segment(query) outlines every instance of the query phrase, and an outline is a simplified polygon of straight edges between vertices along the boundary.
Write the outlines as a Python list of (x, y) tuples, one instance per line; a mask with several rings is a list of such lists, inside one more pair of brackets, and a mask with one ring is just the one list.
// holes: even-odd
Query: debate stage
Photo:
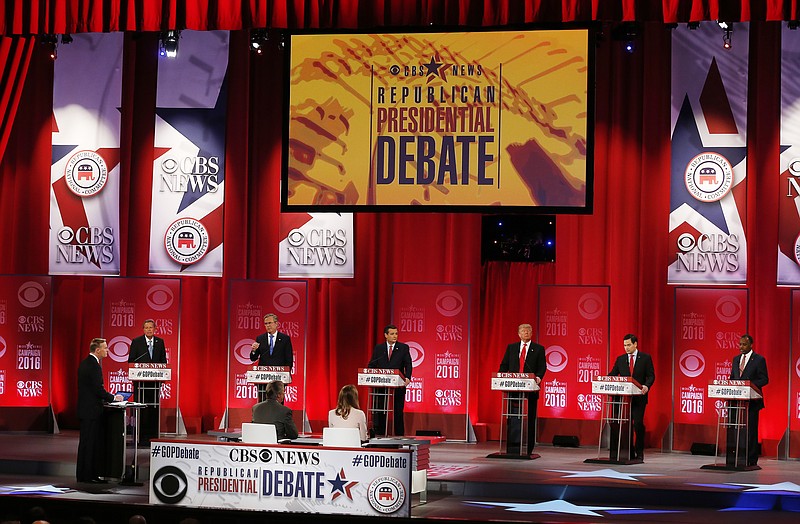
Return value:
[[(472, 444), (446, 442), (432, 446), (428, 486), (428, 502), (422, 505), (416, 495), (412, 498), (411, 520), (551, 522), (621, 522), (752, 523), (755, 519), (772, 523), (796, 523), (800, 517), (800, 462), (760, 458), (761, 471), (701, 471), (701, 466), (715, 462), (713, 457), (647, 450), (644, 464), (628, 465), (585, 464), (584, 459), (597, 457), (597, 447), (561, 448), (547, 444), (536, 446), (541, 458), (532, 461), (486, 459), (486, 455), (499, 450), (497, 441)], [(149, 523), (177, 523), (185, 517), (195, 517), (202, 523), (264, 523), (265, 513), (256, 511), (203, 510), (148, 505), (149, 449), (139, 450), (140, 476), (145, 486), (98, 485), (78, 484), (74, 478), (74, 464), (78, 442), (77, 431), (65, 431), (58, 435), (0, 434), (0, 520), (36, 505), (46, 508), (51, 524), (74, 522), (79, 516), (90, 515), (99, 523), (127, 523), (129, 516), (142, 513)], [(292, 514), (292, 522), (367, 522), (375, 518)], [(192, 440), (214, 440), (204, 436), (191, 436)]]

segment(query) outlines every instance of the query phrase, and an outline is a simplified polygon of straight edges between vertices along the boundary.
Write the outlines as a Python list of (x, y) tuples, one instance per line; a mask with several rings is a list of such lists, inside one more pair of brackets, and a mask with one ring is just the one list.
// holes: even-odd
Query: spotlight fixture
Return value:
[(718, 20), (717, 22), (719, 26), (723, 31), (727, 30), (731, 28), (731, 24), (728, 23), (724, 21), (720, 21)]
[(61, 35), (61, 44), (67, 45), (72, 43), (73, 42), (73, 38), (70, 33), (66, 33)]
[(612, 30), (612, 39), (623, 43), (623, 49), (629, 54), (635, 51), (639, 32), (636, 24), (631, 22), (626, 22), (616, 26)]
[(800, 21), (796, 20), (789, 20), (788, 23), (788, 28), (791, 30), (797, 30), (800, 25)]
[(723, 22), (719, 22), (720, 27), (723, 29), (723, 48), (727, 50), (731, 49), (732, 45), (732, 37), (733, 29), (732, 24), (725, 23)]
[(698, 21), (692, 21), (687, 23), (687, 28), (690, 30), (696, 30), (699, 28), (700, 22)]
[(285, 49), (286, 41), (285, 43), (285, 38), (286, 38), (284, 33), (280, 33), (278, 44), (279, 49), (282, 51)]
[(177, 57), (180, 35), (180, 30), (168, 30), (161, 33), (159, 53), (161, 57), (173, 58)]
[(268, 32), (264, 29), (255, 29), (251, 31), (250, 44), (250, 49), (257, 54), (260, 55), (264, 52), (264, 49), (268, 41)]
[(42, 45), (47, 46), (51, 60), (57, 60), (57, 54), (58, 38), (56, 34), (47, 34), (43, 34), (39, 36), (39, 40)]

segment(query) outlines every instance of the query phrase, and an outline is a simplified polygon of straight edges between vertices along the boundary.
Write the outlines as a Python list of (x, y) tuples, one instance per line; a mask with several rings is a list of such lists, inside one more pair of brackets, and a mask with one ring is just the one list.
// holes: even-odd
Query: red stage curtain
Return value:
[(8, 141), (12, 125), (15, 119), (20, 96), (29, 65), (34, 39), (30, 37), (0, 37), (0, 63), (3, 67), (0, 71), (0, 161), (2, 160)]
[[(672, 318), (674, 290), (665, 284), (668, 258), (670, 74), (670, 33), (661, 23), (645, 23), (638, 52), (629, 56), (607, 36), (599, 40), (597, 51), (594, 214), (587, 216), (560, 216), (557, 220), (557, 260), (555, 264), (480, 264), (480, 217), (461, 214), (359, 214), (356, 218), (356, 279), (309, 281), (308, 414), (313, 421), (323, 420), (341, 385), (355, 381), (355, 368), (364, 364), (390, 318), (392, 282), (452, 282), (472, 285), (470, 411), (473, 421), (496, 420), (498, 407), (484, 398), (489, 373), (495, 370), (519, 323), (536, 320), (536, 285), (541, 284), (611, 285), (611, 355), (619, 354), (622, 334), (634, 331), (640, 338), (641, 349), (654, 355), (657, 377), (647, 414), (651, 445), (658, 445), (671, 416)], [(247, 52), (248, 34), (235, 31), (231, 44), (225, 222), (225, 275), (221, 278), (183, 277), (180, 404), (185, 417), (203, 417), (207, 430), (224, 409), (227, 353), (227, 292), (229, 279), (276, 279), (279, 200), (285, 53), (272, 46), (263, 57)], [(775, 441), (786, 427), (787, 399), (776, 371), (788, 362), (789, 332), (788, 291), (775, 288), (778, 189), (777, 185), (779, 61), (779, 24), (752, 23), (751, 32), (749, 203), (750, 325), (758, 349), (766, 354), (774, 371), (762, 424), (762, 436)], [(0, 169), (0, 227), (5, 241), (0, 273), (47, 273), (52, 65), (41, 46), (34, 50), (15, 122)], [(146, 276), (153, 132), (157, 35), (126, 36), (122, 118), (122, 276)], [(545, 2), (500, 2), (490, 9), (487, 2), (378, 2), (360, 3), (254, 2), (247, 16), (269, 20), (284, 17), (292, 27), (355, 26), (374, 21), (420, 25), (433, 16), (452, 24), (518, 22), (539, 18), (557, 21), (566, 16), (600, 18), (599, 3), (573, 2), (554, 14)], [(54, 277), (53, 402), (62, 427), (75, 427), (74, 393), (77, 364), (100, 327), (101, 279), (94, 277)], [(20, 7), (7, 7), (17, 26), (53, 19), (85, 31), (106, 18), (91, 9), (118, 5), (126, 24), (159, 21), (163, 11), (121, 0), (117, 3), (39, 2), (35, 16)], [(664, 1), (683, 19), (686, 9), (713, 15), (715, 3)], [(602, 3), (622, 18), (641, 2)], [(189, 8), (182, 2), (170, 2), (167, 16), (186, 19)], [(222, 2), (204, 11), (211, 28), (224, 10)], [(64, 5), (88, 9), (84, 17), (62, 15)], [(765, 13), (777, 12), (771, 0)]]
[(252, 0), (237, 2), (226, 0), (33, 0), (6, 0), (0, 12), (0, 35), (24, 34), (129, 31), (155, 31), (178, 28), (201, 30), (218, 29), (232, 30), (255, 27), (292, 28), (333, 28), (426, 26), (430, 24), (459, 26), (502, 25), (514, 23), (533, 23), (607, 21), (647, 21), (684, 22), (696, 20), (760, 21), (797, 19), (797, 1), (769, 0), (762, 2), (710, 0), (664, 0), (660, 2), (633, 0), (565, 0), (559, 3), (546, 0), (499, 0), (491, 2), (484, 0), (420, 0), (413, 2), (401, 0), (356, 0), (333, 2), (294, 0)]

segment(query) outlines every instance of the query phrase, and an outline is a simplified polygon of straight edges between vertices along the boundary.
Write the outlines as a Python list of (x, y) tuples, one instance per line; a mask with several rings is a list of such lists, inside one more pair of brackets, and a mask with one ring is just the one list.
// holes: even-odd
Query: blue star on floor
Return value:
[(472, 501), (465, 501), (466, 504), (481, 506), (503, 507), (512, 512), (525, 513), (540, 513), (544, 512), (577, 515), (601, 517), (602, 515), (596, 511), (625, 510), (635, 510), (641, 508), (631, 508), (608, 506), (579, 506), (563, 500), (553, 500), (537, 503), (484, 502)]
[(50, 485), (40, 485), (36, 486), (0, 486), (0, 494), (7, 495), (56, 495), (65, 493), (71, 490), (70, 488), (61, 488)]
[(623, 473), (608, 468), (594, 471), (582, 471), (560, 470), (548, 470), (550, 471), (571, 474), (561, 478), (597, 478), (636, 481), (640, 481), (637, 477), (642, 477), (661, 476), (657, 474), (637, 473)]

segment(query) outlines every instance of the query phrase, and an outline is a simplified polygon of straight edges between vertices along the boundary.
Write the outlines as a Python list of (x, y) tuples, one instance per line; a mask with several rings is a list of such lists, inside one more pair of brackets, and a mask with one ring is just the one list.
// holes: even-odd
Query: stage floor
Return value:
[[(541, 458), (529, 461), (485, 458), (499, 449), (497, 441), (477, 444), (443, 443), (431, 447), (431, 467), (428, 477), (428, 502), (422, 505), (416, 495), (412, 502), (412, 519), (443, 519), (467, 521), (582, 522), (663, 522), (751, 524), (756, 519), (776, 523), (796, 523), (800, 517), (800, 473), (800, 462), (761, 458), (759, 471), (709, 471), (700, 467), (715, 462), (713, 457), (647, 450), (644, 464), (628, 465), (586, 464), (583, 460), (597, 457), (597, 448), (559, 448), (548, 445), (537, 446)], [(159, 522), (155, 508), (148, 505), (149, 449), (139, 450), (141, 487), (79, 484), (74, 479), (74, 463), (78, 443), (77, 432), (66, 431), (58, 435), (0, 435), (0, 509), (18, 511), (20, 504), (35, 505), (39, 498), (72, 502), (87, 514), (111, 507), (119, 518), (97, 522), (126, 522), (129, 516), (138, 513), (148, 516), (148, 522)], [(220, 511), (214, 514), (185, 510), (180, 514), (197, 516), (204, 522), (220, 522)], [(259, 512), (241, 511), (231, 522), (258, 522)]]

